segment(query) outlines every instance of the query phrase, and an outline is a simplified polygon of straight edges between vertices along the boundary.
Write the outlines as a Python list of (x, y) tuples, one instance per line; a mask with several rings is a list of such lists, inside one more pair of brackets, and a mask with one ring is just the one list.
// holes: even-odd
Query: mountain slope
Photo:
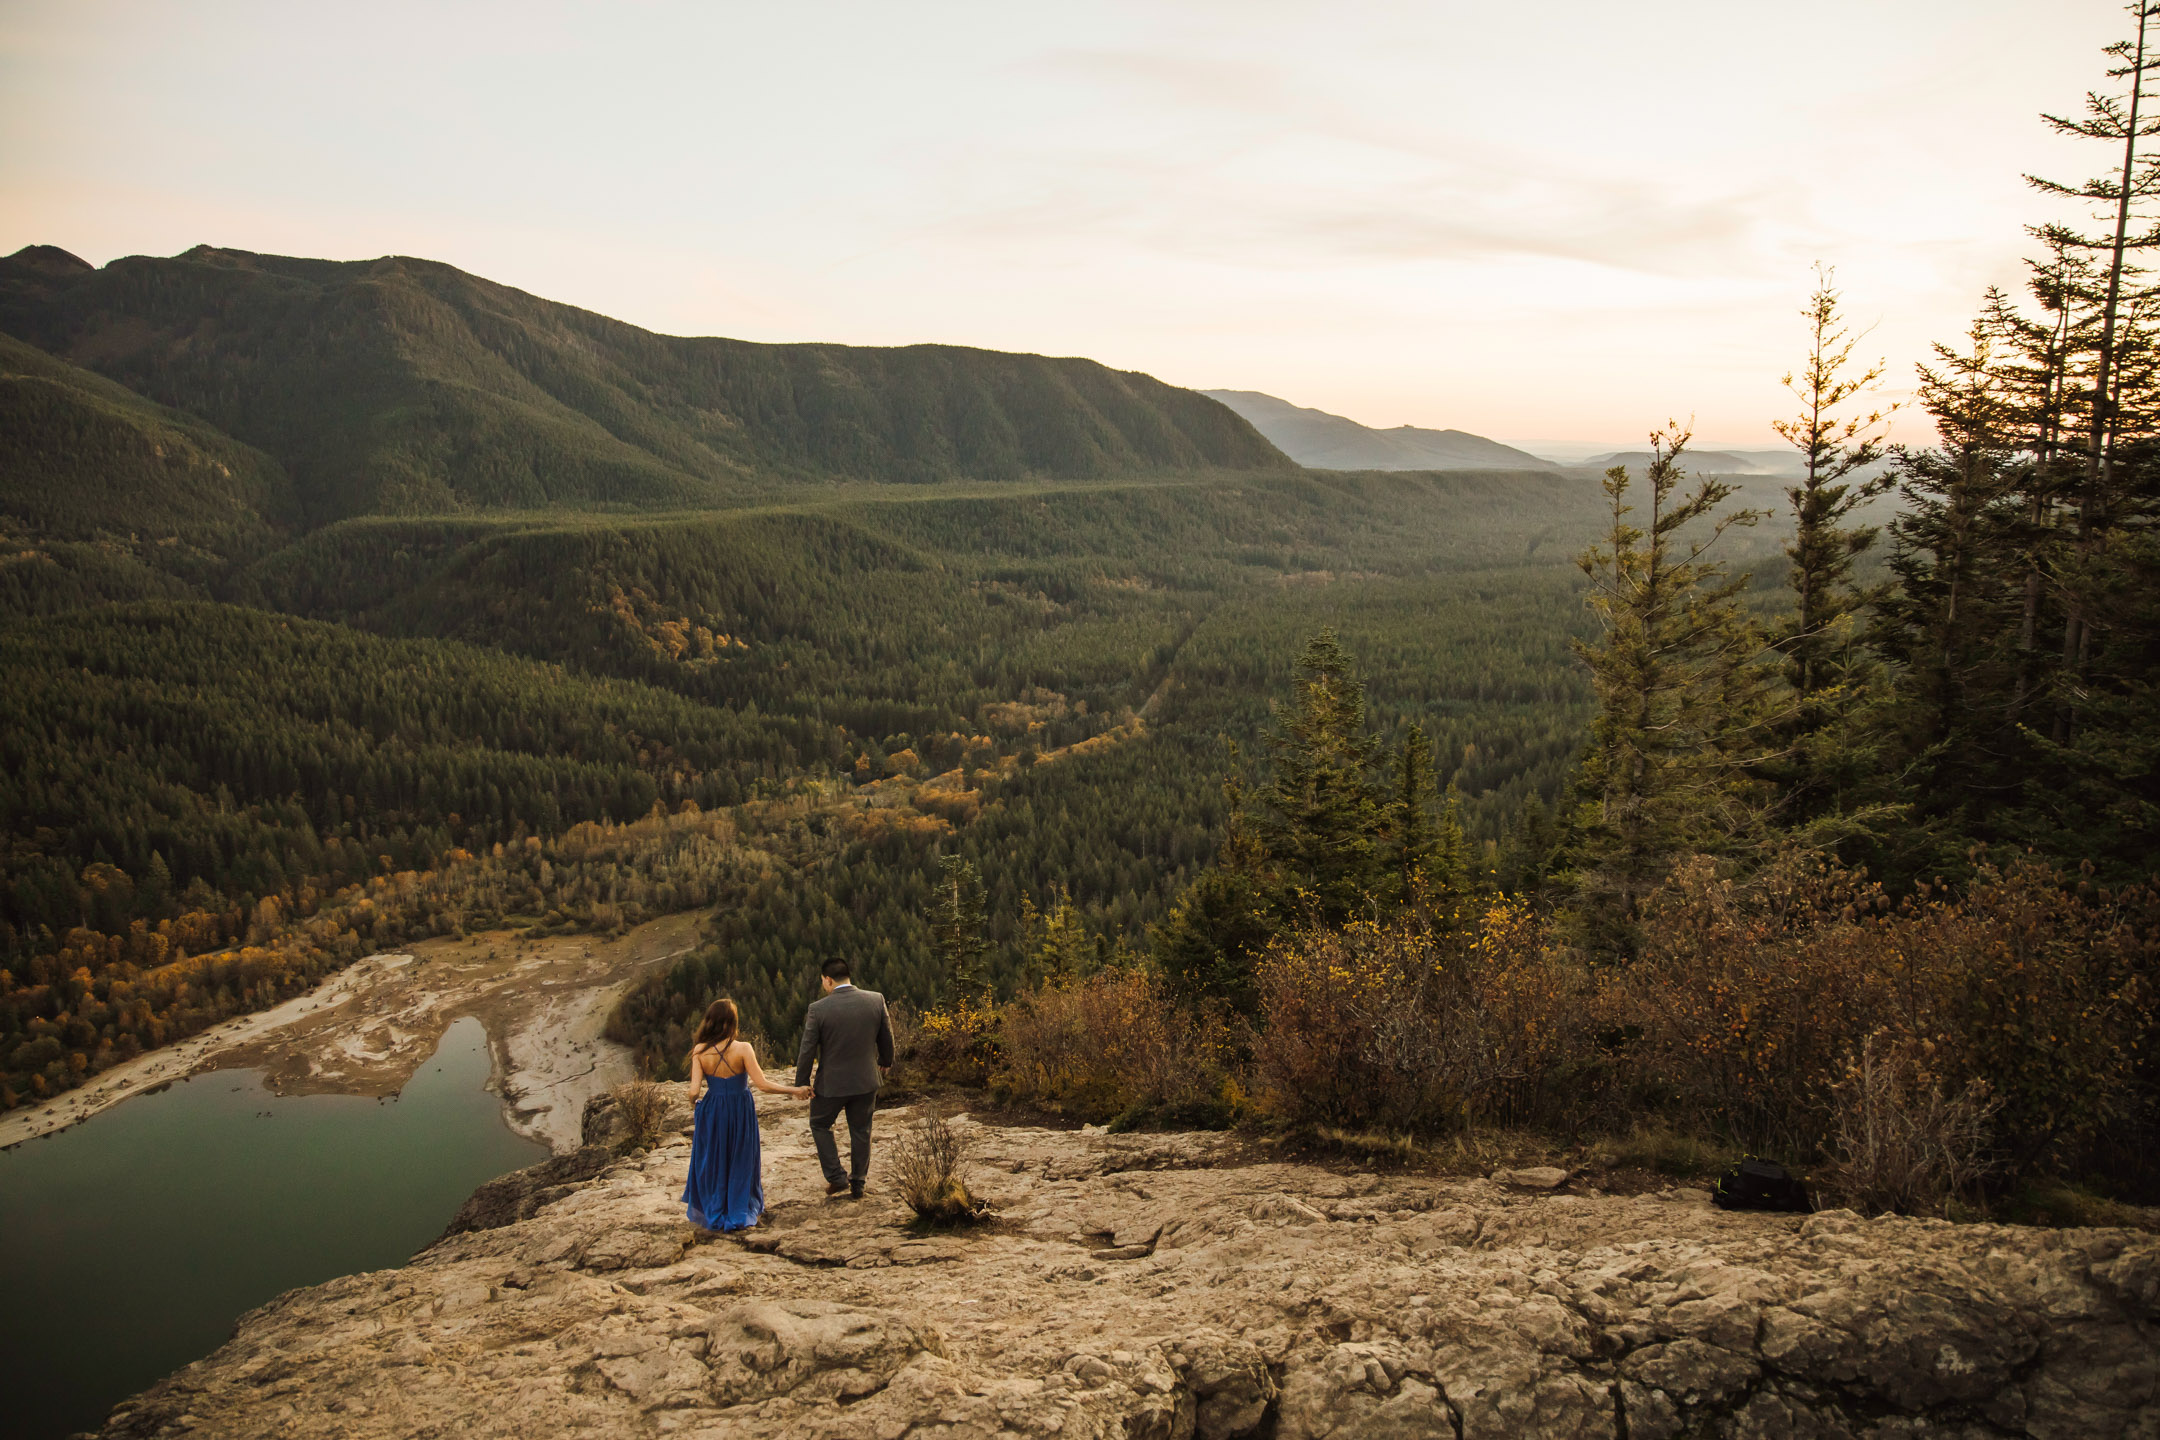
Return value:
[(1223, 403), (1249, 422), (1274, 445), (1302, 465), (1335, 470), (1429, 470), (1549, 468), (1551, 462), (1488, 439), (1458, 430), (1431, 430), (1406, 425), (1382, 431), (1327, 412), (1298, 406), (1258, 391), (1212, 390), (1199, 392)]
[(941, 727), (1056, 675), (1059, 688), (1099, 712), (1146, 701), (1150, 647), (1172, 642), (1214, 598), (1288, 575), (1408, 576), (1537, 562), (1561, 564), (1596, 535), (1602, 497), (1585, 478), (1542, 474), (1293, 474), (1262, 480), (1021, 487), (964, 497), (916, 489), (807, 504), (665, 517), (365, 517), (318, 529), (238, 576), (229, 599), (393, 635), (457, 640), (668, 688), (707, 702), (873, 733)]
[(1192, 392), (1086, 361), (932, 345), (889, 349), (664, 336), (475, 277), (440, 263), (394, 256), (360, 263), (296, 259), (200, 247), (176, 258), (128, 257), (97, 270), (47, 246), (0, 260), (0, 327), (164, 403), (200, 416), (276, 457), (289, 469), (310, 524), (356, 515), (561, 506), (654, 509), (724, 502), (804, 479), (891, 482), (1099, 477), (1165, 471), (1286, 471), (1292, 464), (1231, 411)]
[(192, 417), (155, 405), (121, 386), (0, 333), (0, 515), (40, 537), (75, 539), (136, 534), (219, 550), (259, 549), (296, 518), (291, 481), (274, 459)]

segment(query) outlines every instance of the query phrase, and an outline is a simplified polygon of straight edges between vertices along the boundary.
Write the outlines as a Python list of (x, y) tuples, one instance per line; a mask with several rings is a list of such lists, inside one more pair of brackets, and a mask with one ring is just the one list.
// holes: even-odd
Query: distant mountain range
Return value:
[(1194, 392), (1090, 361), (935, 345), (879, 348), (664, 336), (417, 258), (332, 263), (201, 246), (174, 258), (128, 257), (97, 268), (56, 247), (32, 246), (0, 260), (0, 330), (40, 352), (0, 354), (12, 378), (0, 423), (14, 448), (59, 458), (0, 478), (37, 490), (0, 507), (49, 514), (72, 506), (67, 454), (84, 434), (131, 466), (148, 491), (98, 498), (97, 506), (180, 503), (180, 492), (150, 481), (141, 456), (229, 493), (234, 518), (294, 514), (308, 527), (354, 516), (554, 507), (659, 510), (725, 503), (815, 482), (915, 483), (1087, 478), (1211, 471), (1294, 473), (1295, 465), (1232, 411)]
[(1427, 471), (1474, 469), (1552, 469), (1553, 462), (1483, 437), (1457, 430), (1432, 430), (1407, 425), (1379, 430), (1338, 415), (1297, 405), (1265, 393), (1239, 390), (1199, 391), (1233, 410), (1293, 460), (1307, 467), (1336, 470)]
[[(806, 483), (907, 484), (1216, 473), (1290, 474), (1299, 466), (1342, 471), (1554, 470), (1562, 465), (1460, 429), (1377, 428), (1251, 390), (1190, 391), (1091, 361), (933, 345), (881, 348), (664, 336), (418, 258), (331, 262), (200, 246), (174, 258), (127, 257), (98, 268), (57, 247), (31, 246), (0, 260), (0, 510), (47, 536), (151, 532), (231, 555), (347, 518), (541, 509), (680, 510), (792, 493)], [(1793, 456), (1781, 451), (1703, 451), (1691, 468), (1740, 475), (1789, 475)], [(1647, 454), (1617, 451), (1576, 465), (1647, 464)]]
[[(1802, 470), (1798, 452), (1793, 450), (1690, 450), (1683, 454), (1683, 465), (1689, 472), (1728, 475), (1798, 476)], [(1617, 451), (1590, 457), (1576, 463), (1601, 470), (1622, 464), (1638, 474), (1652, 462), (1651, 453), (1642, 451)]]

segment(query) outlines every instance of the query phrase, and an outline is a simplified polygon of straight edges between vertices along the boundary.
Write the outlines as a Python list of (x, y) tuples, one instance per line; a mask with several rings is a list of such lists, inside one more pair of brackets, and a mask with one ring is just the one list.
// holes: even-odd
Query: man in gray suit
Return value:
[[(876, 1094), (881, 1074), (894, 1064), (893, 1040), (884, 996), (853, 986), (848, 961), (836, 957), (823, 962), (822, 997), (808, 1008), (798, 1060), (795, 1084), (810, 1084), (814, 1061), (817, 1073), (809, 1112), (813, 1139), (826, 1180), (828, 1198), (846, 1191), (854, 1198), (862, 1198), (868, 1169)], [(842, 1174), (834, 1132), (835, 1120), (844, 1110), (850, 1134), (850, 1172)]]

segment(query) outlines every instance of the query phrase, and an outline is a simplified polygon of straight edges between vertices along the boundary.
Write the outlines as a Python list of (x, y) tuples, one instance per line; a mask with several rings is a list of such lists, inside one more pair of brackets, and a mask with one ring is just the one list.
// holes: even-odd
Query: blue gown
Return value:
[(745, 1071), (721, 1078), (709, 1075), (694, 1109), (694, 1128), (688, 1180), (682, 1196), (690, 1221), (709, 1230), (737, 1230), (755, 1225), (764, 1212), (761, 1148), (755, 1107)]

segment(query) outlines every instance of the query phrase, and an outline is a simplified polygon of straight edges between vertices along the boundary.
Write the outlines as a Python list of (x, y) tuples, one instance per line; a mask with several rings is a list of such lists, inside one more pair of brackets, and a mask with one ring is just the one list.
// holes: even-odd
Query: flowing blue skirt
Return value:
[(755, 1107), (745, 1075), (709, 1079), (694, 1110), (695, 1117), (689, 1175), (683, 1196), (689, 1220), (710, 1230), (736, 1230), (755, 1225), (764, 1211), (761, 1150)]

